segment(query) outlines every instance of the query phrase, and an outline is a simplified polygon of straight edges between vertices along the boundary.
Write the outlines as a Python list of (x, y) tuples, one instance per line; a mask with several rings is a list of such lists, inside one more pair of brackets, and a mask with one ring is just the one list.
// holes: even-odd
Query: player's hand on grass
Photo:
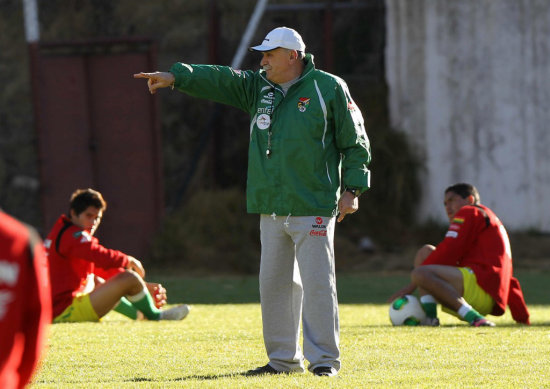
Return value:
[(162, 307), (166, 304), (167, 300), (167, 292), (165, 288), (160, 284), (158, 283), (154, 283), (146, 282), (146, 286), (148, 289), (155, 302), (155, 306), (160, 309)]
[(338, 203), (338, 210), (339, 214), (337, 220), (339, 222), (341, 222), (347, 214), (351, 214), (356, 212), (358, 210), (359, 206), (358, 198), (351, 193), (345, 190), (342, 194)]
[(135, 271), (142, 278), (146, 277), (145, 276), (145, 271), (143, 266), (140, 261), (135, 258), (131, 256), (128, 256), (128, 263), (127, 268)]
[(142, 78), (147, 79), (147, 83), (150, 93), (153, 94), (155, 93), (157, 89), (171, 86), (174, 84), (175, 78), (173, 74), (168, 72), (159, 72), (147, 73), (141, 72), (132, 76), (135, 78)]

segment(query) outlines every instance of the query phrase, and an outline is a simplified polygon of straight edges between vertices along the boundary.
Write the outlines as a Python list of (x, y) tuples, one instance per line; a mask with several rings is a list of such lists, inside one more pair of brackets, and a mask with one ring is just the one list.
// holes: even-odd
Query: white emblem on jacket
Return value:
[(258, 116), (256, 123), (259, 129), (263, 130), (267, 129), (270, 125), (270, 122), (271, 120), (268, 114), (262, 114)]

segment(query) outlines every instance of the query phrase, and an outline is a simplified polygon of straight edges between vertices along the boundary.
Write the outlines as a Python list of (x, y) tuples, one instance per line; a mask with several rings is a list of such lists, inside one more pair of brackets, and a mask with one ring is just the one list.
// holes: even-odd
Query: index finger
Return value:
[(151, 78), (153, 75), (153, 73), (149, 73), (139, 72), (141, 73), (134, 74), (133, 77), (136, 78)]

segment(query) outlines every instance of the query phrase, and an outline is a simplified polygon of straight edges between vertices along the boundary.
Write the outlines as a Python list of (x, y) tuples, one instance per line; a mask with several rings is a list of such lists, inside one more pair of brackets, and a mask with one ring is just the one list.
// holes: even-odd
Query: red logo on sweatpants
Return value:
[(325, 230), (311, 230), (309, 234), (311, 236), (327, 236), (327, 231)]

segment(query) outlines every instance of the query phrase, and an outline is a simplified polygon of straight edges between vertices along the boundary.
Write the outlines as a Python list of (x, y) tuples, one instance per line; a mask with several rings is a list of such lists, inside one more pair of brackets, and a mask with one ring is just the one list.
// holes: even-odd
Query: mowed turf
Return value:
[(273, 376), (245, 377), (242, 372), (267, 363), (262, 337), (257, 277), (196, 278), (157, 277), (168, 289), (170, 303), (186, 302), (193, 306), (190, 316), (181, 322), (133, 322), (116, 313), (111, 313), (100, 323), (59, 324), (51, 327), (46, 355), (31, 387), (36, 388), (290, 388), (447, 387), (486, 387), (495, 388), (518, 387), (550, 387), (550, 293), (543, 289), (550, 278), (550, 274), (531, 272), (518, 274), (531, 310), (532, 326), (517, 326), (508, 312), (502, 317), (490, 317), (497, 323), (497, 328), (471, 328), (449, 315), (441, 313), (442, 326), (437, 328), (417, 327), (391, 327), (385, 298), (407, 281), (407, 275), (383, 274), (338, 275), (340, 310), (342, 368), (337, 378), (314, 377), (311, 373)]

